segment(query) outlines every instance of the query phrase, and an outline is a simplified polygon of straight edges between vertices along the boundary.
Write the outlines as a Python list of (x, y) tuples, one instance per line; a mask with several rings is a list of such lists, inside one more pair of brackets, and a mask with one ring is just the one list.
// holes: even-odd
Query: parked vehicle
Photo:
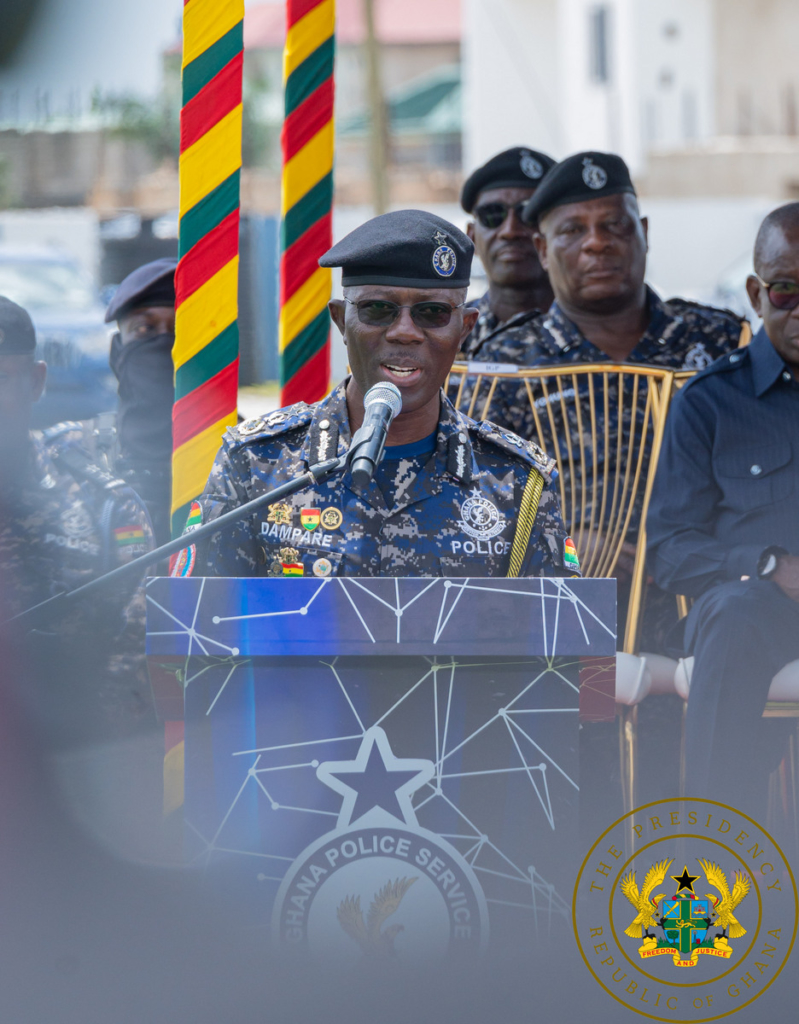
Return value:
[(108, 366), (110, 339), (108, 326), (104, 322), (104, 309), (90, 278), (72, 258), (56, 249), (43, 247), (15, 248), (0, 245), (0, 293), (23, 306), (31, 314), (37, 333), (37, 356), (48, 364), (46, 393), (34, 409), (34, 426), (43, 427), (67, 419), (86, 419), (116, 406), (116, 381)]

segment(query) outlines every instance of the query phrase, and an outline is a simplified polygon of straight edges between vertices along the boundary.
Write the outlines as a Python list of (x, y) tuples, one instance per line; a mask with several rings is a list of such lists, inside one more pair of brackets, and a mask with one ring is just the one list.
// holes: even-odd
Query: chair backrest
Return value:
[(508, 373), (498, 369), (476, 372), (465, 365), (454, 365), (448, 393), (460, 410), (477, 419), (490, 419), (541, 445), (556, 461), (562, 516), (576, 546), (584, 576), (607, 577), (614, 576), (626, 540), (637, 544), (622, 649), (634, 653), (637, 645), (645, 575), (645, 545), (644, 526), (668, 407), (674, 386), (673, 371), (628, 364), (588, 364), (530, 368)]

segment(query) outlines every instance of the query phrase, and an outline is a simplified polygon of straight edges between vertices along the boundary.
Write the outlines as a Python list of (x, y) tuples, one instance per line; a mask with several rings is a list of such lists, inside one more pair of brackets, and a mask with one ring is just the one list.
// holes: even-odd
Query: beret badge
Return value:
[(522, 152), (520, 160), (520, 168), (523, 173), (531, 179), (536, 180), (540, 179), (543, 175), (544, 169), (541, 163), (529, 152)]
[(440, 231), (436, 231), (433, 237), (433, 241), (437, 243), (437, 247), (433, 253), (432, 258), (432, 264), (435, 271), (439, 276), (447, 278), (453, 274), (456, 268), (457, 260), (455, 252), (453, 248), (447, 244), (447, 236)]
[(597, 190), (602, 188), (607, 184), (608, 178), (607, 172), (600, 166), (594, 163), (592, 159), (587, 157), (583, 161), (582, 179), (587, 187)]

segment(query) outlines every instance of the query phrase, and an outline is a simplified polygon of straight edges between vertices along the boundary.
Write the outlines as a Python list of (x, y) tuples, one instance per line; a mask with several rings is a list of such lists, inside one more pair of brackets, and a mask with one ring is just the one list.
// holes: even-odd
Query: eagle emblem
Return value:
[(750, 880), (744, 871), (736, 871), (733, 875), (733, 887), (731, 892), (725, 875), (717, 865), (708, 861), (699, 860), (698, 862), (704, 871), (708, 884), (719, 891), (720, 899), (711, 894), (706, 894), (706, 898), (712, 902), (716, 917), (713, 923), (723, 930), (717, 935), (714, 945), (723, 944), (728, 947), (728, 938), (742, 937), (747, 929), (742, 926), (733, 913), (748, 893), (750, 889)]
[(671, 860), (665, 860), (655, 864), (648, 870), (640, 892), (635, 878), (636, 872), (631, 869), (621, 880), (620, 884), (622, 892), (637, 911), (637, 914), (633, 921), (624, 931), (630, 938), (641, 938), (655, 940), (655, 935), (648, 930), (656, 927), (659, 923), (657, 914), (659, 901), (666, 897), (662, 894), (651, 898), (652, 891), (663, 883), (666, 873), (672, 862)]
[(404, 878), (389, 881), (376, 893), (370, 906), (365, 920), (360, 904), (360, 896), (347, 896), (337, 908), (338, 921), (342, 928), (361, 948), (366, 956), (386, 957), (395, 955), (394, 943), (397, 936), (405, 927), (394, 922), (383, 929), (383, 925), (398, 909), (405, 895), (418, 878)]

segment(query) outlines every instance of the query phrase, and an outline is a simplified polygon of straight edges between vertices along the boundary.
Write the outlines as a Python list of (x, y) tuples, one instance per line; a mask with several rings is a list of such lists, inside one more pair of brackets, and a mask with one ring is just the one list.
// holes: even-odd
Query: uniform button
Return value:
[(319, 428), (322, 430), (328, 430), (330, 426), (330, 423), (328, 419), (323, 419), (319, 424)]
[(750, 473), (754, 476), (759, 476), (762, 472), (762, 467), (757, 464), (753, 464), (750, 469)]
[(787, 382), (790, 382), (792, 378), (792, 374), (788, 371), (784, 370), (781, 375), (783, 380)]
[(666, 344), (666, 339), (661, 337), (662, 338), (658, 339), (658, 344), (662, 346)]
[(740, 354), (734, 354), (730, 356), (730, 362), (732, 363), (736, 363), (741, 359)]
[(458, 435), (458, 439), (460, 442), (465, 444), (467, 441), (467, 436), (465, 433), (461, 432)]

